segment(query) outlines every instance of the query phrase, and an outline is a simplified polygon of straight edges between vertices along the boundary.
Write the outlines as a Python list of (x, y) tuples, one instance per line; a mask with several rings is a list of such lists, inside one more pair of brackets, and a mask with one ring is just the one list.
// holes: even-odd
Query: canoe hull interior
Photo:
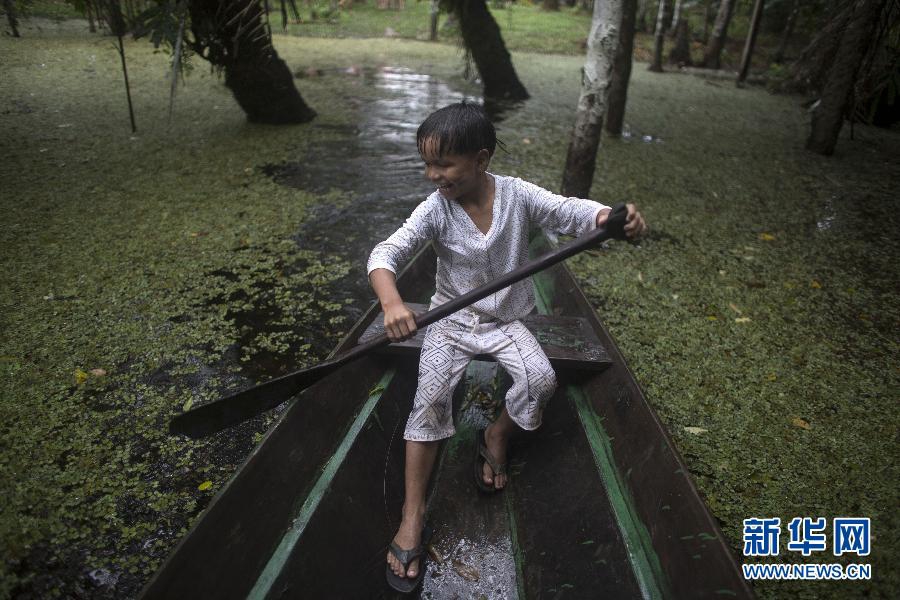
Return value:
[[(564, 265), (534, 276), (539, 307), (544, 313), (589, 319), (614, 363), (606, 371), (560, 375), (560, 386), (545, 413), (543, 426), (511, 446), (512, 484), (503, 494), (480, 496), (472, 480), (472, 430), (479, 418), (457, 393), (457, 435), (445, 444), (431, 487), (428, 518), (438, 527), (423, 592), (426, 597), (557, 597), (659, 597), (702, 598), (724, 593), (752, 597), (715, 523), (693, 485), (666, 432), (645, 399), (609, 335)], [(403, 430), (416, 385), (416, 360), (407, 356), (366, 357), (323, 380), (295, 400), (229, 484), (220, 492), (144, 590), (143, 598), (202, 598), (393, 597), (384, 578), (386, 547), (397, 528), (403, 494)], [(427, 247), (397, 280), (403, 298), (426, 303), (434, 281), (434, 252)], [(374, 306), (335, 351), (344, 351), (354, 343), (378, 312)]]

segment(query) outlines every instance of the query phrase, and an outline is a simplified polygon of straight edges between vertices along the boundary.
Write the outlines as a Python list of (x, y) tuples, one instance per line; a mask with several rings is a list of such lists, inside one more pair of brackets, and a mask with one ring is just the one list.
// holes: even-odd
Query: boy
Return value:
[[(577, 235), (604, 223), (610, 208), (593, 201), (561, 197), (520, 179), (494, 175), (486, 171), (497, 144), (495, 130), (481, 106), (460, 102), (432, 113), (417, 130), (417, 145), (426, 167), (426, 176), (438, 189), (416, 208), (404, 225), (372, 251), (368, 263), (369, 278), (383, 309), (388, 337), (395, 342), (416, 334), (415, 316), (403, 303), (395, 284), (395, 273), (424, 242), (434, 240), (438, 256), (436, 291), (430, 306), (438, 306), (527, 262), (528, 233), (532, 223), (561, 233)], [(400, 591), (412, 591), (421, 579), (422, 538), (424, 531), (425, 492), (440, 440), (454, 435), (451, 394), (475, 354), (492, 354), (514, 379), (500, 417), (486, 429), (477, 431), (476, 485), (484, 492), (500, 491), (507, 484), (506, 454), (508, 438), (518, 428), (533, 430), (541, 424), (542, 410), (556, 388), (556, 377), (536, 338), (518, 321), (535, 307), (531, 281), (526, 279), (494, 294), (428, 327), (421, 353), (417, 391), (406, 429), (405, 497), (401, 524), (388, 552), (387, 582)], [(647, 229), (634, 205), (628, 205), (626, 235), (634, 239)]]

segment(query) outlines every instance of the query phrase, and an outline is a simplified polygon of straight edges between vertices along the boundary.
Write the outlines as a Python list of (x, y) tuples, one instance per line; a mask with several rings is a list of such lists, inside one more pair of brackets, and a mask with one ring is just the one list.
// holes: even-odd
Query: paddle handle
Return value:
[[(626, 223), (627, 209), (623, 203), (618, 203), (612, 209), (603, 225), (594, 229), (574, 240), (539, 258), (532, 260), (486, 284), (457, 297), (416, 317), (417, 328), (421, 329), (479, 301), (490, 295), (560, 262), (588, 248), (599, 244), (608, 239), (626, 239), (624, 228)], [(370, 351), (389, 344), (391, 341), (385, 333), (355, 347), (346, 353), (333, 359), (342, 364)]]

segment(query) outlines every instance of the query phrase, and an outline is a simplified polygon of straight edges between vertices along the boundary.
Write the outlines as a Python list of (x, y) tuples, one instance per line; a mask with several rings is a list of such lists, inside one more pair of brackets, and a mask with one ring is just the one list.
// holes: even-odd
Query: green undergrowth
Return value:
[[(279, 8), (275, 4), (269, 18), (272, 31), (303, 37), (334, 38), (391, 38), (428, 40), (430, 35), (430, 3), (423, 0), (403, 2), (402, 8), (379, 7), (376, 0), (364, 2), (344, 2), (335, 11), (330, 1), (318, 0), (314, 2), (298, 3), (299, 19), (289, 14), (287, 29)], [(562, 6), (557, 12), (544, 10), (541, 2), (488, 2), (489, 9), (498, 25), (507, 49), (514, 51), (575, 55), (584, 55), (592, 14), (577, 7)], [(22, 20), (23, 36), (52, 34), (61, 30), (70, 33), (77, 31), (87, 32), (87, 21), (78, 18), (79, 14), (69, 3), (62, 0), (36, 0), (29, 5), (28, 14), (37, 18)], [(737, 70), (739, 64), (748, 26), (748, 15), (737, 13), (728, 29), (730, 33), (720, 57), (723, 69)], [(764, 31), (759, 34), (752, 64), (754, 71), (764, 73), (770, 67), (769, 58), (780, 41), (780, 34)], [(702, 11), (696, 10), (689, 14), (693, 35), (690, 52), (695, 63), (702, 61), (704, 53)], [(447, 13), (441, 12), (438, 21), (438, 42), (459, 45), (459, 28), (451, 22)], [(634, 55), (636, 60), (647, 61), (651, 60), (655, 41), (653, 33), (640, 31), (636, 33)], [(806, 35), (798, 30), (788, 44), (788, 56), (797, 55), (806, 41)], [(664, 41), (664, 55), (666, 59), (674, 44), (674, 38), (667, 34)], [(647, 18), (655, 24), (656, 12), (654, 8), (648, 11)], [(676, 70), (675, 65), (668, 65), (667, 69)], [(802, 29), (809, 28), (804, 22)]]
[[(133, 597), (272, 420), (271, 414), (240, 430), (197, 442), (166, 435), (166, 422), (183, 407), (248, 384), (261, 357), (296, 367), (316, 361), (347, 327), (334, 291), (349, 268), (346, 260), (297, 245), (294, 235), (316, 205), (354, 201), (349, 191), (314, 194), (276, 185), (260, 167), (295, 159), (351, 136), (377, 92), (342, 70), (351, 65), (399, 65), (464, 87), (461, 54), (454, 46), (395, 40), (323, 40), (278, 36), (275, 45), (292, 70), (321, 69), (324, 75), (298, 80), (299, 90), (320, 116), (309, 126), (271, 127), (249, 125), (221, 82), (199, 64), (177, 95), (171, 124), (167, 120), (166, 57), (139, 41), (127, 45), (139, 132), (130, 134), (117, 57), (108, 38), (62, 35), (0, 40), (0, 137), (3, 224), (0, 228), (0, 374), (0, 490), (1, 596)], [(629, 98), (629, 138), (604, 142), (593, 191), (597, 200), (634, 200), (644, 209), (653, 231), (639, 246), (618, 244), (571, 261), (576, 272), (668, 429), (734, 550), (740, 551), (741, 520), (753, 516), (868, 516), (873, 518), (873, 582), (758, 585), (763, 598), (888, 596), (897, 586), (897, 404), (896, 214), (898, 133), (858, 127), (854, 141), (845, 132), (833, 159), (805, 153), (806, 116), (795, 100), (678, 75), (652, 75), (638, 65)], [(510, 152), (497, 154), (492, 168), (558, 190), (582, 65), (579, 58), (517, 53), (513, 58), (533, 99), (498, 125)], [(259, 313), (275, 326), (257, 335), (252, 322)]]

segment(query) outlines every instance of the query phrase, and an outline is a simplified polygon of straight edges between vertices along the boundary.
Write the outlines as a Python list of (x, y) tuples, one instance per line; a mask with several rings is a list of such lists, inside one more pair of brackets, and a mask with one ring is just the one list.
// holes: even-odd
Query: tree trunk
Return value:
[(635, 30), (648, 33), (647, 12), (650, 5), (650, 0), (638, 0), (638, 4)]
[(523, 100), (528, 98), (529, 94), (519, 79), (513, 66), (511, 57), (505, 46), (498, 25), (488, 10), (484, 0), (459, 0), (456, 6), (461, 32), (465, 46), (471, 53), (482, 80), (484, 96), (492, 99)]
[(792, 8), (790, 12), (779, 44), (773, 56), (772, 61), (779, 64), (783, 62), (787, 46), (788, 43), (793, 33), (800, 7), (799, 0), (794, 0)]
[(649, 70), (655, 72), (662, 72), (662, 58), (664, 42), (664, 28), (665, 0), (659, 0), (659, 4), (655, 32), (654, 49), (653, 58)]
[(117, 38), (118, 44), (117, 51), (119, 52), (122, 68), (128, 106), (132, 134), (136, 132), (136, 124), (134, 114), (130, 87), (127, 70), (127, 63), (124, 48), (123, 37), (127, 31), (127, 26), (123, 15), (121, 11), (121, 6), (118, 0), (106, 0), (107, 18), (107, 22), (110, 26), (111, 31)]
[(852, 1), (847, 1), (839, 9), (837, 14), (829, 19), (801, 53), (790, 69), (791, 75), (779, 88), (784, 92), (801, 92), (809, 90), (820, 90), (824, 84), (828, 70), (835, 60), (842, 34), (850, 19), (854, 5)]
[(583, 73), (581, 94), (578, 103), (574, 128), (567, 155), (562, 186), (562, 194), (570, 196), (588, 197), (592, 183), (604, 116), (607, 108), (610, 81), (618, 46), (619, 30), (622, 24), (623, 0), (595, 1)]
[(681, 66), (692, 66), (692, 61), (690, 47), (690, 29), (687, 19), (681, 18), (676, 25), (676, 37), (674, 46), (671, 51), (669, 57), (669, 62)]
[(705, 0), (704, 13), (704, 27), (702, 41), (705, 46), (709, 40), (709, 26), (712, 20), (711, 8), (713, 0)]
[(192, 30), (194, 34), (194, 50), (213, 64), (225, 70), (225, 83), (251, 122), (274, 124), (287, 124), (308, 122), (317, 115), (303, 100), (296, 88), (291, 73), (284, 61), (279, 58), (271, 43), (271, 35), (262, 4), (256, 0), (241, 0), (224, 4), (217, 0), (195, 0), (189, 3)]
[(93, 13), (93, 9), (90, 1), (86, 0), (84, 4), (86, 16), (88, 20), (89, 28), (89, 33), (96, 33), (96, 27), (94, 21)]
[(559, 0), (543, 0), (543, 9), (549, 11), (559, 11), (560, 7), (559, 6)]
[(721, 0), (711, 38), (706, 51), (702, 66), (712, 69), (719, 69), (721, 52), (727, 39), (727, 29), (732, 16), (735, 3), (735, 0)]
[(609, 92), (607, 115), (605, 122), (605, 129), (610, 136), (621, 136), (627, 100), (627, 93), (631, 75), (636, 16), (638, 0), (623, 0), (622, 15), (622, 23)]
[(439, 5), (439, 0), (431, 0), (430, 7), (430, 33), (429, 37), (430, 41), (436, 41), (438, 36), (438, 27)]
[(13, 37), (20, 37), (18, 29), (18, 20), (15, 11), (14, 0), (3, 0), (4, 8)]
[(855, 81), (869, 44), (875, 37), (877, 26), (886, 0), (856, 0), (853, 4), (852, 12), (848, 24), (841, 37), (834, 63), (831, 65), (820, 103), (813, 113), (811, 133), (806, 144), (806, 149), (825, 155), (832, 155), (842, 126), (845, 114), (850, 103)]
[(755, 0), (751, 21), (743, 52), (737, 81), (737, 85), (741, 86), (746, 79), (748, 73), (753, 52), (764, 8), (764, 0)]
[(677, 36), (677, 29), (678, 23), (681, 18), (681, 13), (683, 2), (683, 0), (676, 0), (674, 7), (673, 13), (670, 26), (668, 30), (671, 37), (674, 38)]
[(579, 0), (579, 9), (583, 12), (590, 12), (592, 9), (593, 0)]

